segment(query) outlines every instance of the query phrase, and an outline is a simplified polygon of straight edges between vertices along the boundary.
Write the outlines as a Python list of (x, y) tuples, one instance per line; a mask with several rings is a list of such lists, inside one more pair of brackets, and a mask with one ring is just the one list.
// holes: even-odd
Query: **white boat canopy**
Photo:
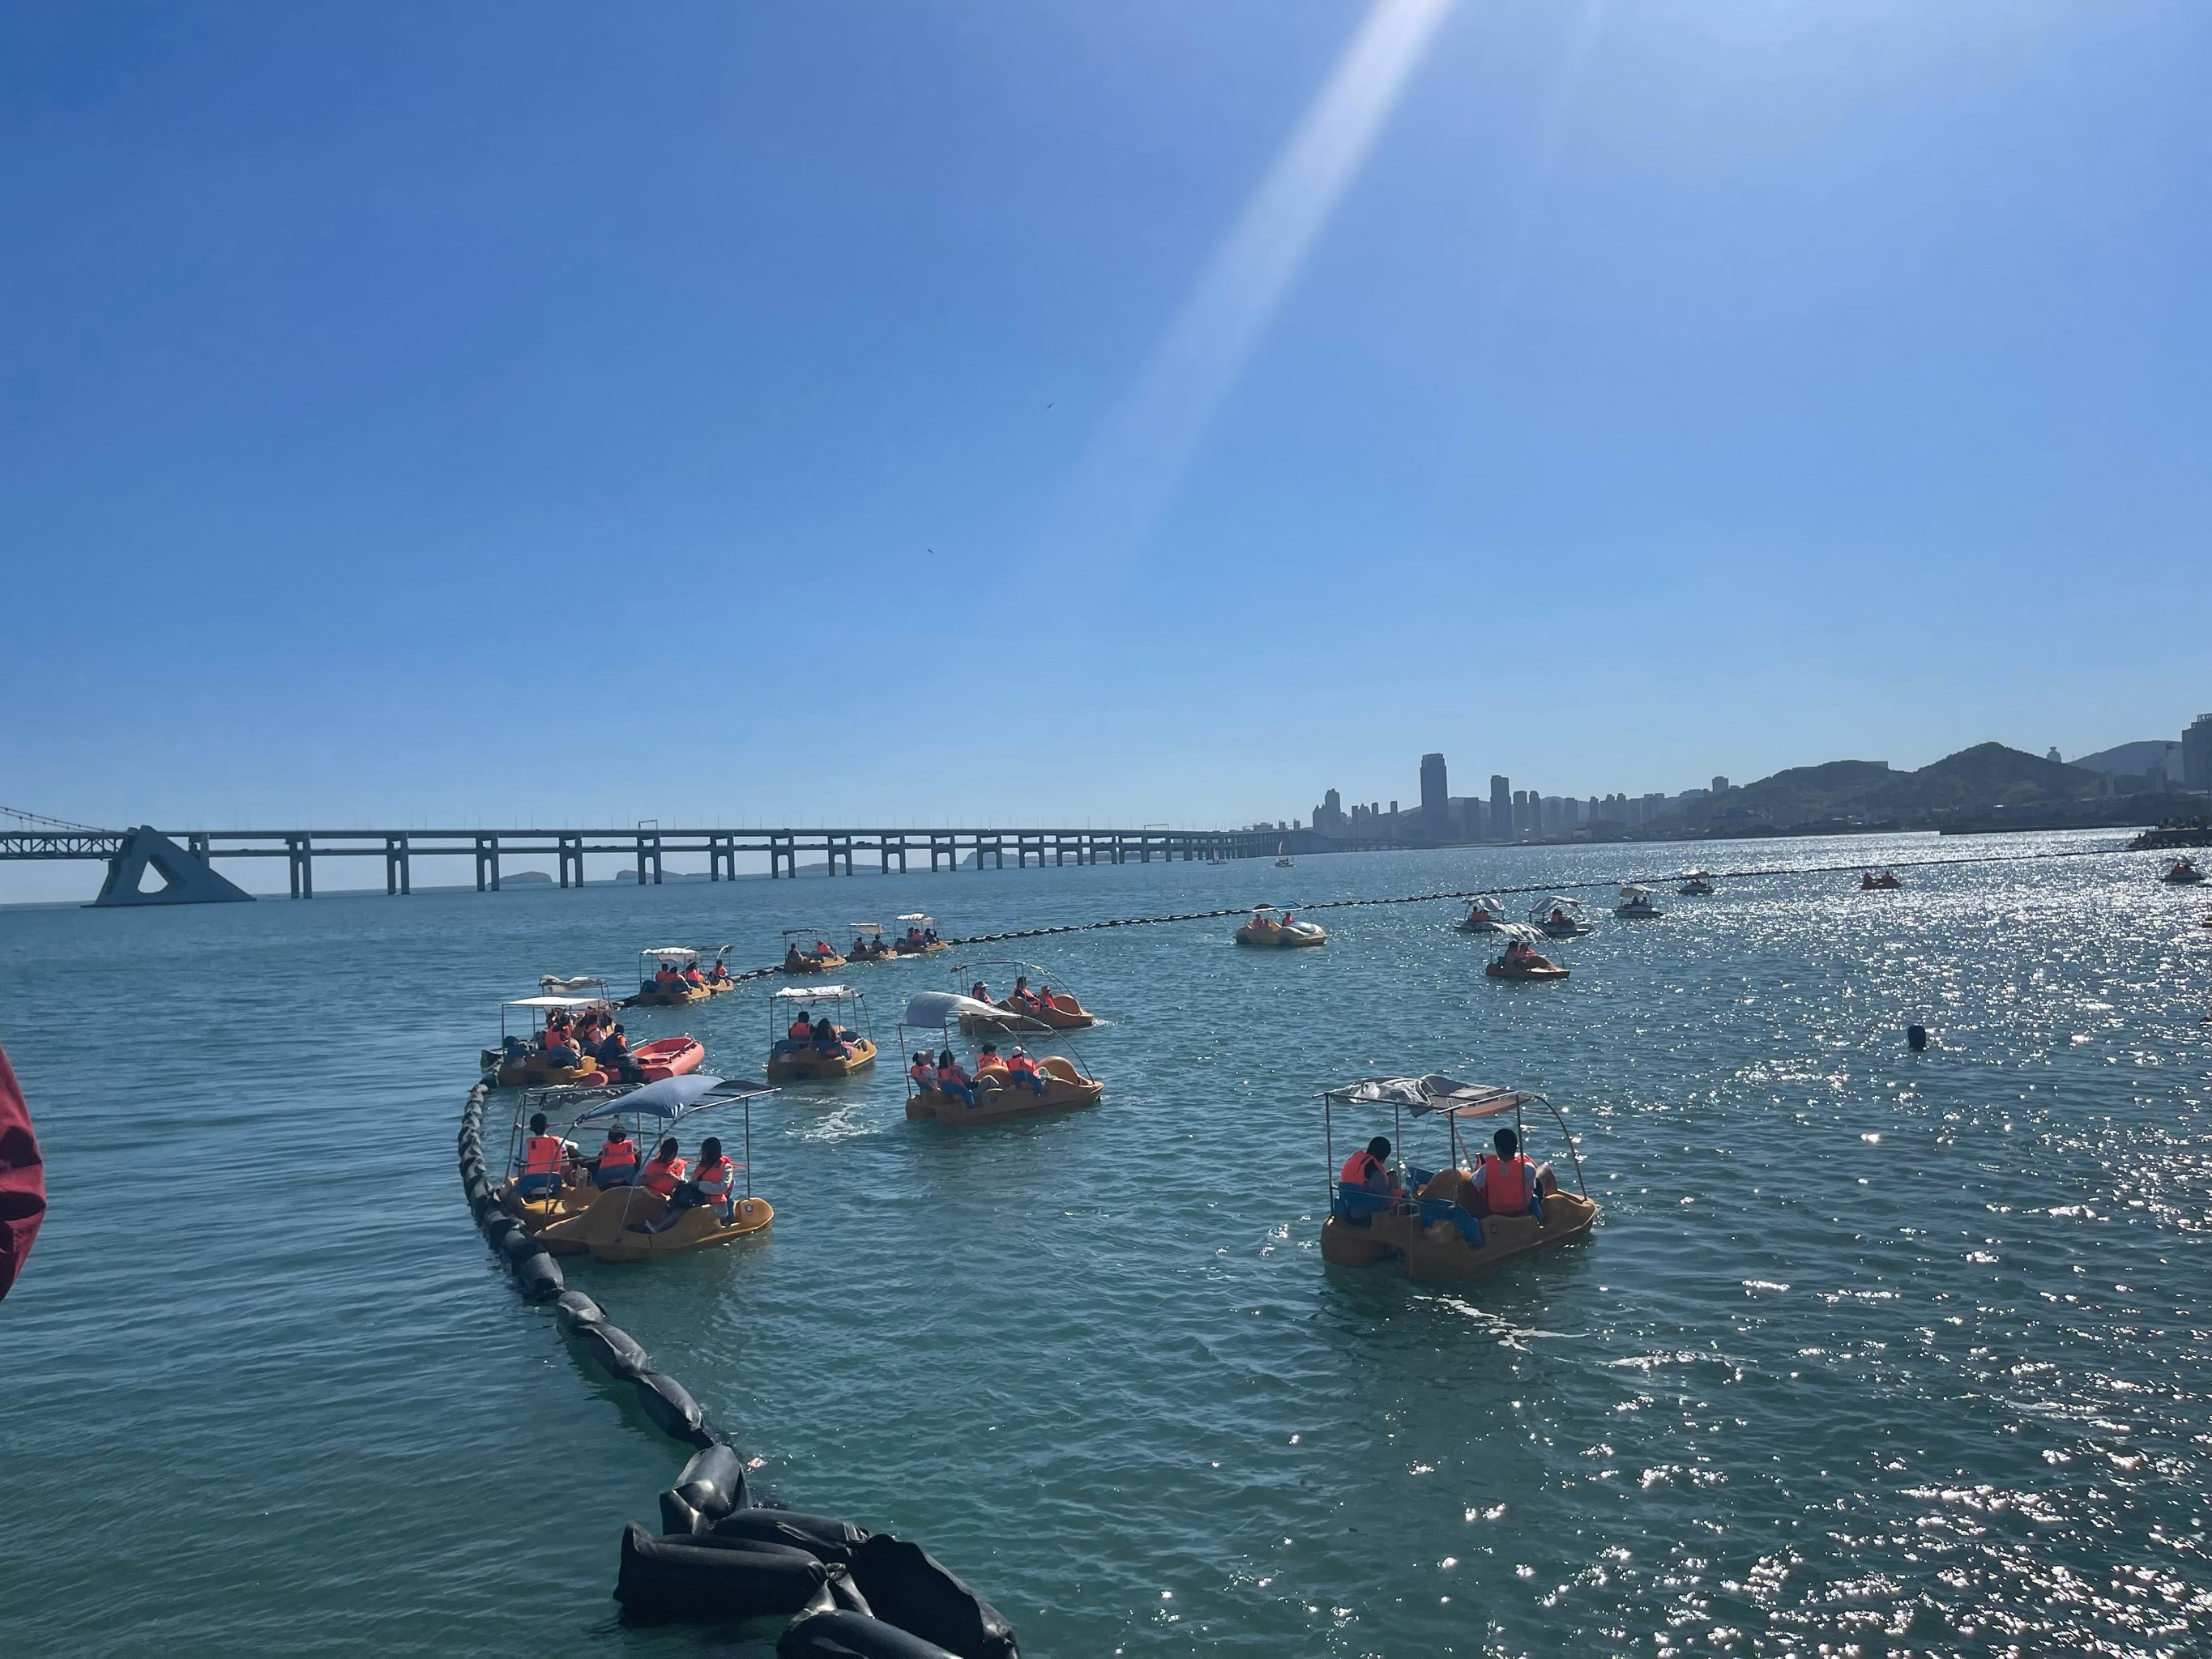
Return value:
[(696, 948), (687, 946), (652, 947), (641, 952), (641, 956), (655, 957), (665, 961), (693, 959), (702, 954)]
[(1511, 940), (1516, 940), (1525, 945), (1534, 947), (1547, 938), (1536, 926), (1524, 922), (1499, 924), (1494, 930), (1496, 933)]
[(933, 926), (934, 920), (933, 916), (924, 913), (909, 913), (898, 915), (896, 921), (926, 927)]
[(808, 987), (784, 987), (771, 993), (770, 1001), (807, 1002), (837, 1000), (854, 998), (858, 994), (840, 983)]
[(1433, 1073), (1419, 1077), (1382, 1077), (1369, 1079), (1324, 1091), (1323, 1097), (1334, 1104), (1382, 1106), (1404, 1109), (1418, 1116), (1441, 1111), (1461, 1119), (1486, 1118), (1511, 1113), (1525, 1103), (1549, 1100), (1541, 1094), (1494, 1085), (1464, 1082)]
[(866, 933), (880, 934), (884, 931), (881, 924), (868, 922), (851, 922), (847, 925), (856, 933)]
[(549, 994), (514, 1000), (505, 1003), (501, 1006), (550, 1010), (585, 1008), (604, 1004), (607, 1000), (603, 997)]
[(1625, 883), (1620, 889), (1620, 899), (1625, 902), (1648, 902), (1651, 896), (1648, 889), (1640, 885)]
[(941, 1025), (961, 1016), (979, 1015), (1002, 1020), (1006, 1018), (1006, 1011), (963, 995), (949, 992), (927, 991), (916, 994), (909, 1002), (900, 1022), (905, 1026), (918, 1028)]

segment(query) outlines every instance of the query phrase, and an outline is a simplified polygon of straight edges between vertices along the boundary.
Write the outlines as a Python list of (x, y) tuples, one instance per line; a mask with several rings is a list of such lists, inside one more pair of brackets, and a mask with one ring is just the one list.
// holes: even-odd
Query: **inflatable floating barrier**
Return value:
[(842, 1609), (805, 1616), (787, 1627), (775, 1649), (778, 1659), (961, 1659), (944, 1648), (863, 1613)]
[(633, 1522), (623, 1534), (616, 1594), (627, 1618), (644, 1621), (678, 1620), (725, 1620), (798, 1613), (824, 1595), (834, 1569), (801, 1550), (727, 1539), (711, 1545), (688, 1540), (656, 1538)]
[(696, 1448), (670, 1489), (660, 1494), (661, 1536), (632, 1522), (623, 1532), (615, 1595), (627, 1620), (726, 1620), (796, 1614), (776, 1652), (808, 1659), (1019, 1659), (1012, 1631), (996, 1610), (919, 1547), (831, 1518), (752, 1507), (744, 1458), (714, 1433), (697, 1401), (676, 1380), (654, 1370), (641, 1344), (611, 1322), (593, 1297), (568, 1288), (544, 1239), (501, 1207), (483, 1172), (481, 1131), (487, 1083), (479, 1083), (468, 1095), (455, 1145), (465, 1194), (487, 1243), (505, 1262), (526, 1299), (551, 1305), (559, 1328), (611, 1378), (629, 1382), (641, 1409), (667, 1437)]

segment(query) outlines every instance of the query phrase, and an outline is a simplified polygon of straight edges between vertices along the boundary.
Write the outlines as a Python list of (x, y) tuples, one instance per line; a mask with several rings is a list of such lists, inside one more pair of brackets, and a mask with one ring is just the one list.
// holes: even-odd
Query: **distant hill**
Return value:
[(1990, 742), (1960, 751), (1911, 773), (1898, 773), (1885, 762), (1842, 761), (1788, 769), (1715, 798), (1707, 805), (1716, 819), (1747, 818), (1783, 826), (1838, 822), (1927, 822), (1932, 814), (2069, 800), (2100, 794), (2106, 786), (2104, 775)]
[(2142, 775), (2166, 758), (2169, 750), (2178, 750), (2179, 744), (2169, 740), (2144, 740), (2124, 744), (2075, 759), (2070, 765), (2102, 774)]

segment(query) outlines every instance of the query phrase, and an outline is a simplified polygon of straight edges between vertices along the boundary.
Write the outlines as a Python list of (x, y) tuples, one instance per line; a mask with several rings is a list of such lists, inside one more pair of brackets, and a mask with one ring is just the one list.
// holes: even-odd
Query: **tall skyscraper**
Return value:
[(2182, 734), (2182, 781), (2185, 787), (2194, 790), (2212, 790), (2212, 712), (2200, 715)]
[(1711, 790), (1712, 794), (1718, 795), (1726, 793), (1731, 786), (1729, 779), (1724, 775), (1716, 775), (1711, 781)]
[(1421, 793), (1422, 833), (1428, 839), (1439, 842), (1449, 839), (1450, 832), (1446, 761), (1441, 752), (1423, 755), (1419, 770)]
[(1490, 781), (1490, 836), (1494, 840), (1510, 840), (1514, 833), (1512, 793), (1509, 776), (1493, 774)]

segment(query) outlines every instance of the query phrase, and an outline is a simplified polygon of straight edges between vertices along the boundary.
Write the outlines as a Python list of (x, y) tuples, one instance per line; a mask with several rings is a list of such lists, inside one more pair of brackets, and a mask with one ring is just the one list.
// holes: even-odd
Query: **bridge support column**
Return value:
[(286, 836), (287, 857), (290, 882), (290, 896), (295, 899), (313, 897), (312, 854), (309, 836)]
[(950, 838), (932, 831), (929, 837), (930, 868), (933, 874), (940, 872), (940, 860), (947, 860), (951, 868), (957, 871), (958, 860), (957, 839)]
[(479, 891), (500, 890), (500, 868), (498, 840), (496, 836), (478, 835), (475, 839), (475, 860), (477, 887)]
[(385, 860), (387, 880), (387, 896), (403, 896), (411, 893), (411, 864), (409, 839), (405, 835), (386, 836)]
[(562, 836), (558, 842), (558, 882), (561, 888), (567, 889), (571, 885), (572, 870), (574, 886), (580, 888), (584, 884), (583, 837)]
[(837, 873), (841, 858), (843, 865), (843, 872), (848, 876), (853, 875), (853, 837), (849, 835), (826, 836), (824, 844), (827, 873), (833, 876)]
[(770, 832), (769, 851), (770, 861), (770, 873), (772, 879), (786, 874), (795, 879), (797, 872), (797, 851), (795, 839), (790, 830)]

